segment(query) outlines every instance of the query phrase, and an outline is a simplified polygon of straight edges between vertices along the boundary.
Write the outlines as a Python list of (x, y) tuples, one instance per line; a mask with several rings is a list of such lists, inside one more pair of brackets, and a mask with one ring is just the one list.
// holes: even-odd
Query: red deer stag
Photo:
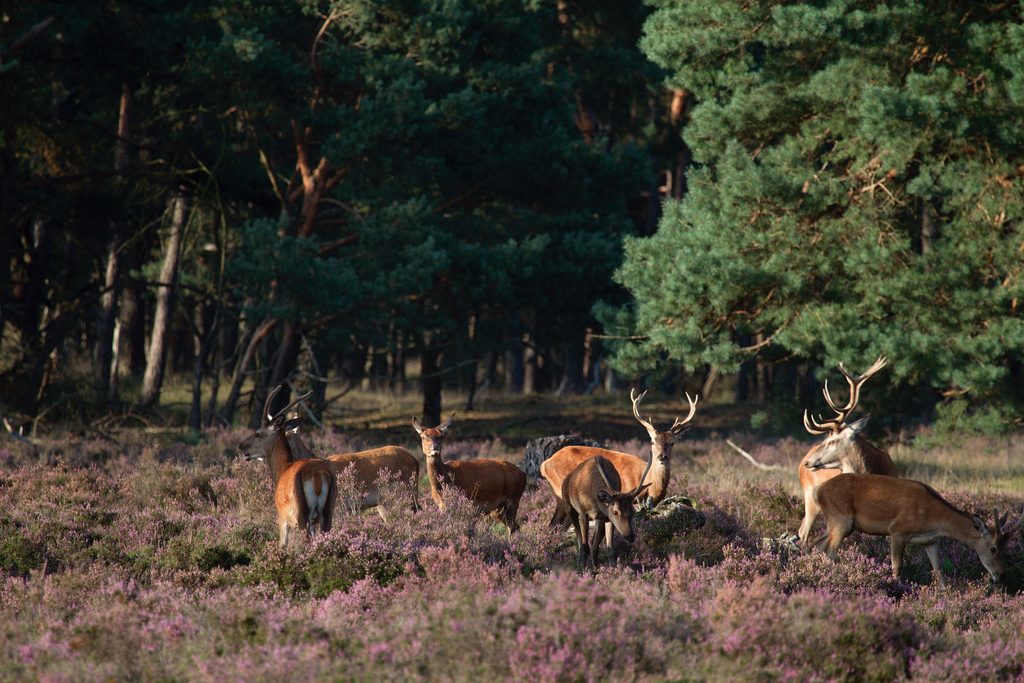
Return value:
[[(611, 524), (627, 541), (632, 542), (636, 538), (633, 526), (634, 508), (634, 499), (652, 484), (647, 483), (621, 493), (619, 475), (609, 460), (599, 455), (582, 462), (563, 480), (561, 494), (576, 536), (578, 549), (577, 566), (581, 571), (586, 568), (588, 559), (591, 567), (596, 567), (604, 524)], [(589, 521), (596, 522), (592, 541), (588, 544)]]
[(441, 485), (451, 485), (463, 492), (476, 506), (481, 513), (497, 513), (512, 534), (518, 527), (516, 520), (519, 504), (527, 482), (526, 475), (517, 467), (511, 463), (495, 459), (483, 459), (443, 462), (441, 458), (441, 445), (445, 434), (454, 421), (455, 411), (442, 424), (432, 428), (424, 428), (414, 416), (412, 425), (420, 437), (433, 499), (440, 509), (445, 509), (440, 489)]
[(280, 384), (270, 395), (265, 403), (263, 424), (260, 429), (238, 444), (238, 450), (245, 460), (263, 460), (267, 463), (274, 486), (279, 532), (279, 544), (283, 547), (287, 545), (290, 527), (304, 529), (307, 538), (314, 532), (317, 525), (324, 533), (331, 529), (337, 493), (335, 476), (327, 462), (317, 459), (295, 459), (285, 434), (296, 426), (300, 420), (285, 421), (286, 413), (310, 394), (302, 395), (275, 416), (268, 413), (271, 402), (280, 389)]
[(836, 413), (836, 417), (819, 422), (804, 412), (804, 425), (808, 432), (816, 435), (827, 434), (825, 439), (811, 448), (802, 459), (798, 467), (798, 475), (803, 494), (805, 509), (799, 532), (800, 543), (805, 545), (819, 510), (813, 493), (818, 486), (842, 473), (871, 473), (893, 477), (897, 476), (895, 466), (888, 453), (874, 446), (860, 435), (869, 420), (868, 416), (849, 424), (846, 420), (858, 404), (862, 385), (887, 364), (886, 357), (880, 356), (871, 367), (857, 378), (852, 377), (841, 362), (838, 367), (849, 385), (849, 397), (845, 406), (839, 407), (830, 395), (826, 381), (823, 391), (824, 397), (830, 408)]
[(559, 502), (551, 521), (552, 526), (562, 525), (566, 520), (567, 508), (561, 504), (563, 480), (582, 462), (596, 456), (602, 456), (612, 464), (621, 480), (623, 487), (629, 490), (638, 488), (648, 472), (650, 486), (643, 504), (651, 508), (666, 496), (671, 474), (670, 458), (674, 442), (686, 429), (696, 412), (697, 398), (691, 398), (688, 393), (689, 413), (685, 419), (675, 418), (671, 427), (664, 431), (658, 431), (650, 420), (646, 420), (639, 415), (638, 406), (646, 395), (646, 390), (637, 397), (632, 389), (630, 396), (634, 416), (646, 430), (651, 440), (651, 456), (648, 461), (635, 455), (600, 448), (583, 446), (568, 446), (559, 450), (540, 465), (541, 476), (547, 481)]
[(820, 548), (827, 548), (828, 555), (834, 561), (838, 545), (854, 530), (869, 534), (890, 537), (893, 577), (899, 579), (904, 550), (907, 544), (924, 545), (936, 581), (944, 586), (938, 552), (938, 541), (941, 536), (963, 541), (974, 549), (993, 580), (998, 580), (1004, 571), (1004, 551), (1007, 538), (1020, 526), (1020, 520), (1004, 530), (1006, 515), (1000, 518), (997, 510), (993, 511), (993, 528), (989, 528), (981, 518), (958, 509), (946, 501), (932, 488), (920, 482), (872, 474), (850, 474), (842, 473), (819, 486), (814, 497), (827, 520), (827, 531), (814, 543)]

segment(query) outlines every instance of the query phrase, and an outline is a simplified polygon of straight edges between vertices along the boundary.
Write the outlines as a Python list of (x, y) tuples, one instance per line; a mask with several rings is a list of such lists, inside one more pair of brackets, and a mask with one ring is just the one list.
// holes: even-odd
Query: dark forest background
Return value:
[(1021, 424), (1024, 272), (1024, 27), (1019, 3), (677, 0), (572, 2), (533, 0), (365, 1), (43, 2), (9, 4), (0, 14), (0, 411), (27, 421), (92, 418), (125, 410), (156, 410), (168, 376), (192, 385), (190, 428), (256, 421), (270, 386), (313, 387), (314, 413), (352, 387), (422, 393), (424, 421), (438, 421), (445, 391), (456, 391), (467, 410), (479, 392), (611, 393), (634, 382), (761, 406), (794, 428), (802, 408), (818, 406), (820, 381), (839, 360), (858, 372), (883, 353), (891, 360), (869, 397), (872, 406), (965, 429), (1002, 431)]

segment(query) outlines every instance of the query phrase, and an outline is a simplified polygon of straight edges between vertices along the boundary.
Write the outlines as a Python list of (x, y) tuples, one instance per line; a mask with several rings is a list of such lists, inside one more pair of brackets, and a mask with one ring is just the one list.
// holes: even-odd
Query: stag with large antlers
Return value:
[(263, 460), (267, 463), (274, 486), (274, 497), (278, 521), (280, 546), (287, 546), (290, 528), (303, 529), (307, 538), (318, 528), (325, 533), (331, 529), (337, 493), (335, 476), (327, 462), (317, 459), (295, 459), (286, 436), (287, 431), (296, 428), (301, 419), (286, 420), (287, 412), (309, 396), (311, 392), (299, 397), (275, 415), (269, 412), (270, 403), (282, 387), (278, 385), (271, 393), (264, 406), (262, 427), (237, 445), (238, 450), (245, 460)]
[(812, 447), (802, 459), (798, 467), (798, 474), (803, 494), (805, 510), (799, 533), (800, 544), (806, 544), (819, 510), (814, 494), (816, 488), (841, 473), (870, 473), (892, 477), (897, 477), (894, 463), (887, 453), (868, 442), (860, 435), (870, 418), (866, 417), (851, 423), (846, 421), (858, 404), (863, 383), (887, 365), (886, 357), (880, 356), (871, 367), (855, 379), (840, 362), (839, 369), (849, 385), (849, 396), (847, 402), (841, 405), (831, 397), (826, 380), (823, 390), (825, 401), (837, 416), (827, 420), (818, 420), (804, 411), (804, 426), (810, 434), (825, 435), (824, 440)]
[(825, 550), (834, 562), (839, 544), (854, 531), (890, 537), (893, 578), (899, 578), (904, 550), (908, 544), (924, 545), (936, 582), (944, 586), (938, 551), (938, 538), (946, 537), (965, 542), (974, 549), (993, 580), (999, 580), (1004, 571), (1004, 552), (1007, 539), (1020, 525), (1019, 519), (1010, 527), (1004, 527), (1007, 517), (993, 510), (993, 525), (990, 529), (981, 518), (958, 509), (946, 501), (932, 488), (920, 482), (872, 474), (847, 474), (843, 473), (822, 484), (816, 491), (816, 499), (828, 523), (827, 532), (814, 543)]
[(459, 490), (470, 499), (481, 513), (499, 515), (511, 535), (518, 527), (516, 519), (519, 504), (527, 483), (526, 474), (512, 463), (495, 459), (483, 459), (444, 462), (441, 458), (441, 448), (444, 435), (454, 422), (455, 411), (437, 427), (424, 428), (414, 416), (412, 425), (420, 437), (433, 499), (440, 509), (445, 508), (441, 489), (441, 485), (449, 485)]
[[(639, 412), (639, 406), (647, 392), (637, 395), (633, 389), (630, 396), (634, 418), (645, 428), (651, 441), (651, 456), (646, 460), (635, 455), (595, 447), (579, 446), (568, 446), (559, 450), (540, 465), (541, 476), (548, 482), (555, 496), (561, 501), (562, 482), (581, 462), (596, 456), (602, 456), (612, 464), (621, 479), (623, 487), (633, 490), (646, 481), (651, 484), (643, 503), (648, 507), (653, 507), (666, 496), (671, 474), (671, 454), (674, 443), (687, 429), (696, 412), (697, 398), (691, 398), (688, 393), (689, 411), (685, 419), (676, 418), (668, 430), (658, 431), (649, 419), (644, 419)], [(563, 524), (566, 520), (566, 509), (560, 503), (551, 522), (552, 526)]]
[[(601, 456), (595, 456), (580, 463), (563, 481), (561, 494), (576, 536), (578, 551), (577, 566), (581, 571), (586, 568), (588, 559), (591, 567), (596, 567), (598, 554), (605, 524), (611, 524), (627, 541), (632, 542), (636, 538), (633, 526), (634, 500), (652, 484), (646, 483), (622, 493), (620, 477), (611, 462)], [(592, 541), (587, 543), (590, 521), (596, 523)], [(648, 462), (648, 471), (652, 462)]]

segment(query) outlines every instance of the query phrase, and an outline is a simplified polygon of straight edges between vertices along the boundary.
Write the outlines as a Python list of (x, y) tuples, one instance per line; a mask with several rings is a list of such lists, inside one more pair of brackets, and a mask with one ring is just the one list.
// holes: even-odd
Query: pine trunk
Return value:
[(157, 404), (162, 383), (167, 344), (172, 314), (182, 239), (186, 223), (187, 209), (187, 199), (183, 191), (179, 191), (172, 201), (170, 227), (165, 252), (164, 260), (159, 279), (151, 338), (139, 404), (145, 407)]

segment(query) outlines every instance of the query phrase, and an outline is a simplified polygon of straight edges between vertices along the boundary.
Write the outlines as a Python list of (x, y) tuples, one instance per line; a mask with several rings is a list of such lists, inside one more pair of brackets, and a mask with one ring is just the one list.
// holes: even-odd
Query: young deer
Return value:
[(440, 487), (444, 484), (451, 485), (463, 492), (476, 506), (481, 513), (497, 513), (512, 534), (518, 527), (516, 517), (520, 501), (527, 483), (526, 475), (517, 467), (511, 463), (495, 459), (482, 459), (445, 462), (441, 460), (441, 446), (445, 434), (454, 421), (455, 411), (442, 424), (432, 428), (424, 428), (414, 416), (412, 421), (413, 427), (420, 437), (433, 499), (440, 509), (445, 508)]
[[(626, 492), (620, 492), (621, 481), (617, 471), (607, 459), (599, 455), (582, 462), (563, 480), (561, 494), (577, 539), (578, 550), (577, 565), (581, 571), (586, 568), (588, 559), (591, 567), (595, 567), (602, 538), (602, 524), (611, 524), (627, 541), (632, 542), (635, 537), (633, 525), (634, 501), (650, 484), (643, 484)], [(589, 524), (591, 520), (596, 523), (592, 542), (588, 543)], [(614, 560), (613, 547), (609, 544), (610, 557)]]
[(866, 381), (884, 367), (887, 362), (886, 357), (879, 357), (871, 367), (857, 378), (852, 377), (841, 362), (838, 367), (849, 385), (849, 397), (845, 406), (839, 407), (830, 395), (826, 381), (823, 392), (826, 401), (837, 416), (829, 420), (818, 421), (804, 412), (804, 425), (808, 432), (815, 435), (827, 434), (825, 439), (810, 449), (798, 465), (798, 474), (803, 494), (805, 510), (799, 533), (800, 544), (806, 544), (819, 509), (814, 497), (814, 492), (817, 487), (841, 473), (871, 473), (893, 477), (897, 477), (894, 463), (888, 454), (865, 440), (861, 434), (868, 421), (868, 416), (852, 423), (847, 423), (847, 419), (859, 402), (861, 388)]
[[(649, 508), (653, 507), (666, 496), (671, 476), (670, 458), (674, 441), (688, 429), (687, 425), (695, 415), (697, 400), (688, 395), (689, 413), (685, 419), (675, 418), (671, 427), (664, 431), (657, 430), (650, 420), (646, 420), (639, 415), (638, 406), (646, 395), (646, 390), (638, 396), (631, 390), (630, 396), (634, 416), (646, 430), (651, 441), (651, 457), (646, 460), (635, 455), (595, 447), (569, 446), (562, 448), (541, 464), (540, 469), (541, 476), (548, 482), (558, 502), (550, 524), (555, 527), (564, 524), (567, 519), (567, 508), (561, 504), (563, 481), (583, 462), (598, 455), (605, 458), (615, 469), (625, 488), (634, 489), (647, 480), (650, 485), (643, 503)], [(607, 535), (609, 544), (611, 532), (609, 526)]]
[(324, 533), (331, 529), (337, 493), (335, 476), (327, 462), (317, 459), (295, 459), (285, 433), (296, 427), (301, 420), (285, 421), (286, 413), (310, 394), (301, 396), (274, 416), (268, 412), (270, 403), (281, 388), (280, 384), (270, 395), (265, 403), (263, 424), (260, 429), (238, 444), (238, 450), (245, 460), (263, 460), (267, 463), (274, 486), (279, 532), (279, 543), (282, 548), (287, 545), (290, 528), (303, 528), (308, 539), (318, 525)]
[(1004, 530), (1006, 515), (1000, 518), (997, 510), (993, 510), (993, 528), (989, 528), (981, 518), (962, 511), (950, 504), (929, 486), (916, 481), (872, 474), (849, 474), (843, 473), (822, 484), (816, 491), (817, 502), (827, 519), (828, 529), (814, 544), (821, 549), (826, 549), (830, 558), (835, 559), (837, 547), (853, 531), (890, 537), (893, 577), (899, 579), (903, 553), (907, 544), (924, 545), (936, 581), (941, 585), (945, 583), (940, 567), (937, 541), (941, 537), (949, 537), (966, 543), (974, 549), (993, 580), (998, 580), (1004, 571), (1004, 551), (1007, 538), (1020, 526), (1020, 520)]

